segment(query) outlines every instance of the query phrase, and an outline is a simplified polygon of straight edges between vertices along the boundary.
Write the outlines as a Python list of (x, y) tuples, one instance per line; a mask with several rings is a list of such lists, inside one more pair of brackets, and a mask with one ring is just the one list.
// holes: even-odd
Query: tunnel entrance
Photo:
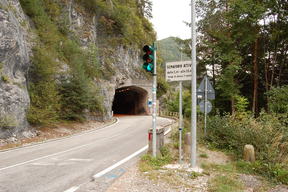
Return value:
[(116, 88), (112, 109), (115, 115), (116, 114), (128, 114), (133, 115), (148, 114), (147, 103), (148, 92), (145, 90), (139, 87), (133, 86), (128, 86), (130, 87), (125, 87), (117, 89)]

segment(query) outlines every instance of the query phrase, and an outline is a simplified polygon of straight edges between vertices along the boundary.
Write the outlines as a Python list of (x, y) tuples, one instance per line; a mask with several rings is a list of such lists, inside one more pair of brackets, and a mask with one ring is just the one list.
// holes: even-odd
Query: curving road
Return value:
[[(141, 149), (147, 145), (147, 131), (151, 124), (151, 116), (125, 116), (120, 118), (115, 124), (99, 129), (79, 135), (72, 136), (72, 137), (14, 150), (0, 152), (0, 192), (53, 192), (76, 191), (73, 187), (84, 183), (91, 180), (93, 176), (101, 177), (102, 171)], [(171, 119), (157, 118), (157, 125), (162, 126), (171, 123)]]

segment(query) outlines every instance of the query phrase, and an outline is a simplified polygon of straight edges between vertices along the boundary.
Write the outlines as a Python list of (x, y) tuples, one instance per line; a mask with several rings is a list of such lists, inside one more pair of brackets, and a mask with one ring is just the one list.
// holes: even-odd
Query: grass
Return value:
[(241, 191), (244, 189), (244, 185), (237, 177), (237, 170), (234, 164), (227, 164), (223, 165), (215, 164), (202, 164), (202, 167), (206, 172), (215, 174), (217, 175), (213, 177), (209, 180), (208, 187), (208, 191), (211, 192), (236, 192)]
[(203, 155), (203, 153), (198, 156), (201, 158), (208, 158), (208, 156), (205, 152)]
[(10, 115), (3, 115), (5, 116), (1, 116), (0, 119), (0, 128), (8, 129), (11, 128), (15, 127), (19, 124), (18, 123), (15, 117), (14, 117)]
[(3, 82), (8, 83), (10, 82), (10, 80), (8, 76), (4, 75), (2, 75), (1, 78)]
[(202, 164), (201, 166), (205, 171), (210, 172), (214, 172), (216, 171), (222, 173), (232, 173), (236, 172), (236, 167), (232, 164), (226, 164), (222, 165), (218, 164)]
[(235, 176), (227, 175), (220, 175), (213, 178), (209, 181), (208, 191), (211, 192), (239, 192), (243, 191), (244, 187), (244, 186)]
[(149, 154), (142, 156), (139, 166), (140, 171), (145, 172), (153, 170), (157, 170), (161, 169), (161, 167), (171, 162), (172, 160), (172, 158), (170, 152), (166, 146), (162, 147), (160, 151), (161, 151), (161, 155), (157, 156), (158, 157), (153, 157)]
[[(209, 180), (208, 191), (215, 192), (223, 192), (234, 191), (232, 192), (242, 191), (245, 187), (243, 182), (238, 178), (240, 174), (244, 174), (250, 175), (254, 172), (250, 167), (247, 162), (240, 162), (236, 161), (236, 162), (229, 163), (224, 165), (216, 164), (202, 164), (201, 166), (207, 174), (213, 175), (212, 174), (216, 175)], [(272, 188), (275, 184), (270, 180), (269, 179), (257, 176), (253, 176), (260, 182), (261, 182), (261, 186), (255, 188), (254, 191), (257, 192), (265, 192)]]
[[(253, 166), (249, 163), (241, 161), (242, 162), (235, 161), (228, 163), (222, 164), (218, 164), (210, 163), (213, 162), (213, 155), (210, 155), (209, 151), (204, 152), (200, 153), (199, 161), (206, 162), (201, 165), (203, 169), (203, 173), (190, 172), (180, 169), (170, 170), (162, 167), (168, 163), (164, 158), (154, 158), (148, 155), (143, 156), (139, 164), (140, 171), (151, 180), (158, 182), (165, 182), (170, 187), (179, 189), (184, 187), (192, 191), (196, 189), (200, 183), (210, 192), (238, 192), (247, 190), (251, 186), (250, 182), (245, 179), (252, 177), (257, 181), (253, 187), (254, 192), (264, 192), (268, 191), (276, 185), (267, 178), (260, 177), (254, 175), (254, 170), (252, 170)], [(175, 155), (170, 158), (172, 159), (178, 155), (178, 153), (170, 153)], [(173, 146), (170, 142), (170, 150), (172, 147), (173, 152), (178, 150), (174, 149), (173, 151)]]
[(190, 176), (188, 176), (192, 179), (195, 179), (200, 176), (204, 176), (203, 175), (202, 173), (195, 172), (191, 172)]
[(2, 9), (6, 11), (8, 11), (8, 7), (2, 4), (0, 4), (0, 9)]

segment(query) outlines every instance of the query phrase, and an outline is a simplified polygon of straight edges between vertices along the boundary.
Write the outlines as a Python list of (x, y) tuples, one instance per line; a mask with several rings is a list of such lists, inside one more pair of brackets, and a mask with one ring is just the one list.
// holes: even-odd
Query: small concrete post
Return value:
[(253, 145), (245, 145), (244, 147), (243, 154), (243, 158), (245, 161), (254, 162), (255, 162), (255, 151)]
[(184, 141), (184, 153), (185, 153), (187, 157), (189, 157), (191, 152), (191, 142), (192, 144), (191, 137), (191, 133), (189, 132), (185, 134)]
[[(161, 154), (160, 150), (164, 145), (164, 128), (162, 127), (156, 127), (156, 154), (157, 156)], [(151, 128), (148, 132), (148, 154), (154, 155), (153, 154), (153, 131)]]

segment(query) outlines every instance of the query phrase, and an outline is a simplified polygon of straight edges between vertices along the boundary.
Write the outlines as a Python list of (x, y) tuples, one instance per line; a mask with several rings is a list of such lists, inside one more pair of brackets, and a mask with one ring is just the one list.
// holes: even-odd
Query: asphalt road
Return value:
[[(118, 163), (135, 152), (147, 145), (147, 131), (151, 124), (151, 116), (126, 116), (124, 117), (119, 117), (119, 121), (115, 124), (101, 129), (63, 139), (23, 148), (8, 151), (0, 152), (0, 192), (56, 192), (73, 191), (73, 186), (78, 186), (90, 180), (93, 176), (97, 175), (101, 177), (101, 172), (107, 168)], [(161, 118), (157, 118), (157, 125), (168, 125), (172, 120)]]

